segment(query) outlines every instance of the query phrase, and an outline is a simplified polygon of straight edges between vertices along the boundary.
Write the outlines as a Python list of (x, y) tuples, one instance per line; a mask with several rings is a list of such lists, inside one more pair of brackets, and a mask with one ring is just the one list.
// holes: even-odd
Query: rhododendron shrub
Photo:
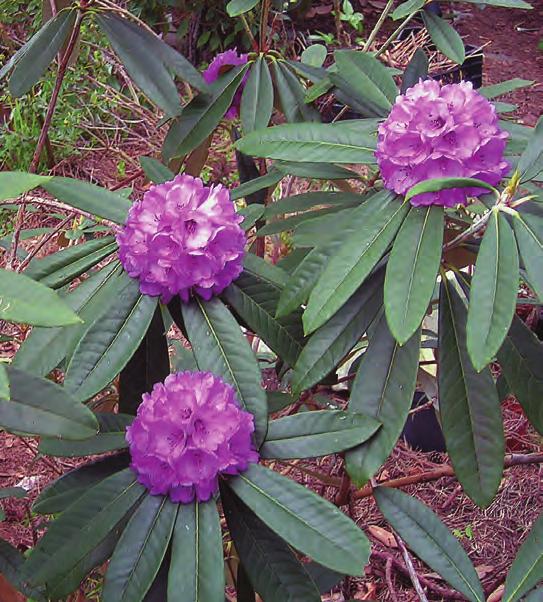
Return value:
[[(22, 343), (7, 369), (0, 363), (0, 427), (13, 433), (40, 436), (39, 452), (45, 456), (77, 458), (73, 469), (44, 487), (33, 504), (34, 512), (52, 517), (39, 523), (40, 539), (26, 555), (0, 541), (0, 571), (32, 600), (67, 599), (96, 567), (102, 602), (182, 601), (223, 602), (236, 596), (224, 572), (226, 559), (241, 600), (316, 602), (347, 575), (363, 577), (371, 550), (365, 524), (349, 516), (354, 501), (372, 495), (389, 525), (424, 563), (469, 601), (486, 599), (479, 577), (464, 548), (429, 507), (393, 487), (382, 469), (407, 423), (416, 424), (413, 402), (423, 400), (426, 412), (437, 412), (451, 468), (465, 495), (483, 509), (492, 502), (503, 478), (505, 442), (500, 406), (505, 387), (515, 395), (532, 427), (542, 435), (543, 346), (515, 312), (520, 285), (534, 307), (543, 300), (543, 215), (541, 203), (543, 121), (533, 129), (502, 119), (494, 99), (527, 83), (519, 79), (476, 90), (469, 82), (447, 83), (429, 78), (421, 48), (400, 79), (372, 45), (384, 19), (380, 19), (367, 45), (372, 51), (339, 50), (322, 57), (322, 48), (304, 53), (305, 62), (289, 59), (273, 47), (283, 2), (227, 2), (226, 13), (244, 17), (243, 31), (262, 24), (246, 55), (231, 49), (215, 57), (202, 73), (129, 14), (84, 1), (61, 11), (1, 69), (14, 93), (27, 93), (38, 56), (53, 60), (68, 39), (67, 62), (84, 22), (94, 20), (142, 94), (157, 107), (157, 125), (167, 129), (161, 157), (140, 157), (147, 181), (134, 191), (116, 192), (75, 179), (21, 172), (0, 172), (0, 199), (54, 210), (81, 213), (87, 238), (41, 258), (43, 240), (26, 256), (18, 245), (24, 231), (11, 238), (10, 270), (0, 270), (0, 320), (25, 324), (16, 339)], [(504, 600), (518, 600), (541, 580), (542, 521), (537, 520), (505, 582)], [(464, 58), (446, 22), (422, 13), (434, 43), (461, 65)], [(318, 106), (347, 106), (355, 118), (322, 124)], [(210, 168), (209, 149), (226, 164), (236, 156), (240, 181)], [(506, 466), (539, 460), (525, 454), (508, 456)], [(50, 121), (45, 120), (40, 144), (46, 140)]]

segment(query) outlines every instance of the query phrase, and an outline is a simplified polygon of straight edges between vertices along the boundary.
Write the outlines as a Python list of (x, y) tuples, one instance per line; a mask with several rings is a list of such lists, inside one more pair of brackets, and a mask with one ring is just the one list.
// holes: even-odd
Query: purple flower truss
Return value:
[[(213, 60), (209, 66), (203, 73), (203, 77), (206, 83), (210, 84), (216, 81), (218, 77), (233, 67), (247, 64), (248, 57), (247, 54), (238, 54), (237, 49), (231, 49), (217, 55)], [(235, 95), (231, 106), (225, 115), (225, 119), (236, 119), (239, 115), (242, 92), (248, 75), (246, 74), (242, 82)]]
[(246, 236), (239, 224), (243, 219), (235, 210), (228, 191), (220, 185), (210, 187), (204, 186), (201, 180), (187, 175), (180, 175), (171, 181), (151, 187), (142, 199), (131, 206), (125, 226), (117, 235), (121, 263), (131, 277), (139, 279), (141, 293), (153, 296), (161, 296), (162, 302), (167, 303), (178, 293), (186, 303), (192, 291), (207, 300), (221, 292), (241, 274)]
[(138, 481), (154, 495), (169, 495), (172, 502), (208, 501), (217, 491), (219, 474), (237, 474), (247, 469), (249, 464), (257, 462), (259, 457), (253, 446), (252, 437), (254, 430), (253, 416), (240, 408), (233, 388), (211, 373), (207, 372), (181, 372), (169, 375), (163, 383), (157, 383), (150, 394), (144, 394), (135, 419), (131, 426), (127, 428), (127, 438), (131, 456), (131, 467), (138, 477)]
[[(509, 170), (509, 164), (503, 159), (508, 134), (499, 128), (495, 107), (467, 82), (442, 86), (432, 79), (420, 82), (407, 90), (405, 94), (398, 97), (389, 116), (379, 127), (376, 155), (385, 187), (403, 195), (412, 187), (423, 180), (446, 177), (467, 177), (479, 179), (495, 186)], [(436, 192), (420, 194), (411, 199), (411, 205), (438, 205), (453, 207), (459, 204), (466, 204), (468, 196), (475, 196), (488, 192), (480, 188), (454, 188)]]

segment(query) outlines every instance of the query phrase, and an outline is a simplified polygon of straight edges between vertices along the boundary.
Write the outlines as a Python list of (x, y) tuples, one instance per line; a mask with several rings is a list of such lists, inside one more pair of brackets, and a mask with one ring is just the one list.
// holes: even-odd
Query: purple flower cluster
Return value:
[(259, 457), (252, 444), (252, 434), (254, 430), (253, 416), (239, 407), (233, 388), (211, 373), (207, 372), (182, 372), (169, 375), (163, 383), (157, 383), (150, 394), (145, 394), (134, 421), (127, 429), (127, 438), (131, 456), (131, 467), (138, 477), (138, 481), (154, 495), (168, 495), (173, 502), (191, 503), (194, 499), (207, 502), (218, 490), (218, 474), (234, 475), (246, 470), (249, 464), (257, 462)]
[(130, 276), (139, 279), (141, 293), (153, 296), (161, 296), (162, 302), (167, 303), (178, 293), (186, 303), (192, 291), (207, 300), (221, 292), (241, 274), (246, 236), (239, 224), (243, 218), (235, 212), (228, 190), (219, 185), (210, 187), (204, 186), (201, 180), (187, 175), (180, 175), (171, 181), (151, 187), (142, 199), (131, 206), (125, 226), (117, 235), (121, 263)]
[[(398, 97), (388, 118), (379, 126), (377, 151), (376, 155), (385, 187), (403, 195), (416, 184), (424, 180), (445, 177), (465, 177), (476, 178), (493, 185), (498, 184), (510, 167), (504, 159), (504, 152), (508, 135), (499, 128), (495, 107), (485, 98), (474, 90), (470, 82), (442, 86), (434, 80), (425, 80), (408, 89), (405, 94)], [(450, 207), (467, 202), (467, 196), (476, 196), (487, 192), (480, 188), (454, 188), (437, 192), (420, 194), (410, 199), (413, 205), (440, 205)]]
[[(238, 54), (237, 49), (231, 49), (217, 55), (213, 60), (209, 66), (203, 73), (204, 81), (208, 84), (215, 82), (219, 76), (236, 66), (245, 65), (248, 60), (247, 54)], [(231, 106), (225, 115), (226, 119), (236, 119), (239, 115), (240, 103), (244, 85), (248, 76), (246, 75), (243, 80), (235, 95)]]

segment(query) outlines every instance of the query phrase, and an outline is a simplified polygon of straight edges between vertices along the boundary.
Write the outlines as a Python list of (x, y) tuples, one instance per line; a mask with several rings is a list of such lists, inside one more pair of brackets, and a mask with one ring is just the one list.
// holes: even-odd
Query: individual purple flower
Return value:
[[(248, 54), (238, 54), (236, 48), (218, 54), (203, 73), (203, 77), (206, 83), (210, 84), (216, 81), (218, 77), (232, 68), (238, 66), (247, 64), (248, 58)], [(247, 79), (248, 75), (246, 74), (234, 97), (232, 104), (225, 115), (225, 119), (236, 119), (239, 115), (242, 92)]]
[(194, 500), (207, 501), (217, 492), (219, 474), (235, 475), (246, 470), (249, 464), (257, 462), (259, 457), (253, 446), (252, 437), (254, 430), (253, 416), (240, 408), (233, 388), (210, 372), (187, 372), (170, 374), (164, 382), (155, 384), (151, 393), (144, 394), (135, 419), (127, 429), (126, 437), (131, 455), (131, 468), (137, 475), (138, 481), (148, 489), (152, 495), (168, 495), (173, 502), (189, 503)]
[(171, 181), (151, 187), (140, 201), (135, 202), (130, 208), (125, 226), (117, 234), (120, 260), (128, 275), (139, 280), (140, 290), (144, 295), (161, 296), (162, 302), (167, 303), (178, 293), (186, 303), (192, 291), (207, 300), (221, 292), (241, 274), (246, 236), (239, 224), (243, 219), (235, 210), (228, 190), (220, 185), (208, 187), (198, 178), (181, 174)]
[[(388, 117), (378, 128), (378, 141), (376, 155), (385, 187), (403, 195), (416, 184), (427, 179), (450, 177), (462, 177), (475, 178), (496, 186), (509, 170), (509, 164), (503, 159), (508, 134), (499, 128), (495, 107), (485, 98), (474, 90), (470, 81), (441, 86), (436, 80), (426, 80), (418, 83), (398, 97)], [(467, 196), (476, 196), (488, 192), (480, 188), (454, 188), (415, 196), (410, 201), (412, 205), (439, 205), (450, 207), (467, 203)]]

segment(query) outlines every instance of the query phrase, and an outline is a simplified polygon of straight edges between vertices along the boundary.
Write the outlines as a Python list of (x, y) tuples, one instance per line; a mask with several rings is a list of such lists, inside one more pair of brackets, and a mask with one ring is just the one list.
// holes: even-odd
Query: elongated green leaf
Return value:
[(52, 288), (60, 288), (98, 263), (117, 249), (114, 237), (108, 236), (69, 247), (42, 258), (32, 260), (25, 271), (25, 275)]
[(451, 533), (432, 510), (415, 498), (398, 490), (382, 487), (378, 487), (373, 493), (381, 511), (390, 525), (394, 528), (410, 548), (435, 571), (457, 590), (465, 595), (467, 599), (473, 602), (485, 602), (485, 596), (474, 566), (459, 542)]
[(364, 196), (354, 193), (320, 191), (305, 193), (284, 198), (269, 205), (266, 209), (265, 214), (267, 218), (282, 214), (298, 212), (320, 206), (332, 206), (351, 205), (364, 200)]
[(391, 15), (392, 19), (395, 20), (403, 19), (410, 14), (415, 12), (421, 9), (425, 4), (424, 0), (408, 0), (403, 2), (395, 8)]
[(492, 85), (480, 87), (477, 91), (486, 98), (490, 99), (504, 95), (520, 88), (530, 86), (535, 83), (533, 80), (526, 80), (519, 78), (515, 78)]
[(84, 495), (87, 490), (113, 474), (128, 467), (131, 457), (127, 454), (117, 454), (89, 463), (85, 464), (66, 473), (44, 489), (32, 506), (33, 511), (43, 514), (54, 514), (62, 512)]
[(507, 576), (503, 598), (503, 602), (514, 602), (520, 598), (543, 579), (543, 515), (542, 513), (534, 523), (532, 529), (520, 548), (515, 558)]
[(498, 6), (507, 8), (524, 9), (532, 9), (533, 7), (528, 3), (523, 0), (463, 0), (464, 2), (486, 4), (492, 6)]
[(14, 498), (18, 499), (22, 499), (26, 497), (27, 492), (24, 488), (20, 487), (10, 487), (6, 488), (0, 488), (0, 499)]
[(405, 196), (405, 200), (407, 201), (420, 194), (432, 192), (436, 192), (447, 189), (462, 188), (473, 188), (473, 187), (486, 189), (497, 194), (496, 189), (487, 183), (477, 179), (471, 178), (450, 177), (448, 178), (435, 178), (422, 181), (411, 188)]
[(229, 530), (235, 543), (236, 549), (255, 589), (266, 602), (296, 602), (300, 600), (307, 602), (320, 602), (321, 598), (318, 590), (304, 567), (297, 559), (287, 544), (270, 529), (244, 504), (226, 487), (221, 487), (221, 498)]
[(7, 171), (3, 172), (0, 172), (0, 201), (18, 198), (22, 194), (30, 191), (46, 182), (51, 180), (51, 176), (44, 176), (23, 172), (14, 172)]
[(330, 163), (314, 162), (275, 161), (274, 166), (286, 174), (293, 175), (298, 177), (325, 180), (359, 179), (359, 175), (354, 171)]
[(52, 586), (67, 576), (87, 554), (100, 545), (143, 495), (146, 490), (137, 483), (135, 474), (128, 468), (103, 480), (87, 492), (50, 524), (46, 533), (35, 547), (24, 568), (24, 574), (31, 585), (46, 583)]
[[(257, 236), (265, 236), (294, 229), (299, 224), (309, 219), (314, 219), (319, 216), (323, 216), (340, 212), (346, 207), (344, 206), (337, 207), (332, 207), (316, 210), (309, 213), (304, 213), (291, 216), (283, 219), (270, 222), (258, 230)], [(351, 206), (359, 205), (357, 201), (354, 201)]]
[(99, 427), (98, 432), (91, 437), (75, 442), (44, 438), (40, 441), (39, 451), (46, 455), (66, 457), (81, 457), (91, 455), (99, 454), (129, 447), (126, 438), (126, 428), (133, 420), (133, 416), (122, 414), (105, 413), (96, 415)]
[(531, 133), (528, 144), (521, 156), (517, 168), (521, 175), (520, 182), (527, 182), (537, 177), (543, 170), (543, 117), (540, 117), (535, 128)]
[(64, 44), (74, 26), (76, 11), (62, 11), (53, 19), (47, 22), (37, 34), (31, 38), (19, 52), (16, 60), (14, 69), (9, 82), (9, 89), (12, 95), (19, 97), (29, 91), (32, 87), (40, 79)]
[(491, 502), (499, 486), (503, 467), (504, 437), (498, 396), (489, 368), (477, 374), (466, 349), (466, 307), (452, 283), (444, 280), (441, 286), (439, 320), (439, 337), (440, 359), (439, 382), (440, 414), (447, 447), (455, 472), (467, 495), (479, 506), (485, 507)]
[(323, 326), (313, 334), (304, 347), (294, 368), (294, 372), (291, 385), (294, 391), (298, 393), (312, 386), (337, 367), (340, 360), (349, 352), (376, 317), (382, 305), (382, 292), (383, 274), (382, 270), (373, 276), (369, 282), (355, 293), (338, 313)]
[(268, 64), (264, 58), (259, 57), (251, 68), (241, 99), (240, 114), (244, 133), (248, 133), (268, 126), (273, 110), (273, 101), (274, 97), (273, 84)]
[(422, 14), (425, 26), (433, 42), (442, 53), (456, 63), (462, 65), (465, 59), (465, 48), (463, 40), (453, 27), (446, 21), (434, 13), (429, 11), (423, 11)]
[(388, 114), (397, 95), (398, 90), (391, 74), (380, 61), (368, 53), (352, 50), (338, 50), (334, 52), (337, 68), (337, 73), (331, 73), (330, 77), (333, 83), (343, 92), (356, 102), (354, 108), (368, 117), (382, 117)]
[(269, 423), (266, 440), (260, 451), (261, 457), (279, 459), (317, 457), (347, 450), (369, 439), (381, 427), (379, 422), (367, 416), (339, 411), (321, 410), (323, 411), (306, 412), (273, 420)]
[(295, 548), (326, 567), (353, 575), (361, 575), (369, 556), (369, 542), (363, 533), (352, 521), (333, 505), (303, 486), (259, 465), (251, 464), (247, 471), (227, 481), (228, 485), (234, 492), (271, 529)]
[(507, 383), (522, 406), (530, 422), (539, 433), (543, 434), (543, 388), (543, 345), (534, 334), (519, 317), (514, 316), (509, 332), (498, 354), (498, 359)]
[(95, 215), (112, 221), (118, 224), (124, 224), (129, 209), (131, 205), (130, 201), (121, 195), (114, 193), (90, 183), (74, 179), (55, 176), (50, 180), (40, 185), (57, 198), (71, 206), (86, 211)]
[(15, 368), (9, 367), (7, 371), (9, 380), (10, 392), (10, 399), (0, 399), (0, 424), (4, 429), (29, 434), (61, 438), (71, 440), (83, 439), (92, 436), (96, 433), (98, 425), (94, 416), (89, 409), (77, 402), (61, 387), (50, 381), (32, 376)]
[(126, 284), (120, 291), (115, 304), (90, 326), (80, 341), (69, 364), (65, 379), (65, 387), (81, 400), (87, 400), (99, 392), (113, 380), (127, 363), (140, 344), (150, 324), (159, 298), (141, 295), (138, 282), (125, 275)]
[(47, 602), (43, 590), (30, 588), (21, 576), (21, 570), (25, 562), (25, 558), (21, 552), (4, 540), (0, 539), (0, 574), (14, 587), (24, 595), (36, 602)]
[(508, 331), (515, 311), (519, 277), (519, 260), (514, 235), (505, 217), (497, 211), (493, 211), (481, 243), (472, 282), (467, 324), (467, 349), (475, 369), (480, 372), (493, 358), (499, 350)]
[(104, 602), (141, 602), (144, 598), (158, 572), (167, 550), (174, 526), (179, 506), (169, 501), (168, 497), (147, 495), (131, 517), (116, 547), (107, 570), (102, 596)]
[(0, 319), (15, 322), (47, 327), (60, 326), (81, 323), (81, 319), (69, 308), (67, 304), (56, 295), (54, 291), (24, 275), (0, 268)]
[(198, 147), (213, 131), (219, 123), (231, 105), (235, 94), (249, 65), (243, 65), (235, 68), (218, 78), (209, 88), (209, 94), (196, 96), (189, 104), (184, 107), (180, 116), (173, 121), (164, 142), (163, 155), (166, 160), (181, 157)]
[(300, 312), (281, 319), (275, 317), (281, 287), (258, 278), (245, 272), (223, 292), (223, 298), (255, 333), (290, 366), (294, 365), (302, 349), (303, 331)]
[(368, 348), (363, 356), (352, 386), (349, 404), (349, 411), (371, 417), (381, 422), (383, 426), (379, 430), (370, 440), (346, 454), (346, 467), (353, 481), (359, 485), (365, 484), (375, 473), (391, 452), (399, 437), (411, 407), (416, 383), (421, 335), (420, 330), (416, 332), (402, 348), (390, 333), (385, 316), (382, 316), (376, 327)]
[(4, 364), (0, 363), (0, 398), (4, 399), (9, 400), (10, 396), (10, 389), (8, 373)]
[(364, 220), (364, 230), (346, 238), (336, 254), (332, 256), (310, 295), (308, 305), (303, 317), (305, 332), (310, 333), (317, 329), (335, 314), (365, 280), (390, 245), (409, 210), (409, 206), (403, 203), (392, 193), (385, 191), (375, 195), (361, 206), (357, 212), (358, 216)]
[(280, 411), (289, 405), (293, 404), (295, 402), (295, 398), (287, 392), (277, 391), (267, 391), (268, 410), (269, 414)]
[(403, 94), (411, 87), (418, 83), (420, 79), (427, 79), (428, 76), (429, 60), (423, 49), (418, 48), (406, 68), (402, 77), (401, 92)]
[(259, 4), (260, 0), (230, 0), (226, 6), (227, 12), (230, 17), (235, 17), (247, 12), (252, 9)]
[(265, 209), (265, 205), (254, 203), (256, 204), (251, 204), (244, 208), (238, 210), (238, 213), (244, 217), (244, 221), (240, 224), (244, 231), (247, 231), (254, 227), (258, 220), (263, 216)]
[(238, 399), (243, 406), (255, 416), (255, 437), (258, 446), (263, 441), (267, 426), (267, 414), (266, 395), (261, 386), (261, 376), (256, 359), (247, 341), (233, 316), (218, 298), (206, 302), (196, 299), (191, 303), (183, 305), (182, 309), (184, 321), (199, 369), (209, 371), (222, 377), (235, 388)]
[(140, 164), (146, 175), (153, 183), (158, 184), (171, 180), (176, 176), (173, 172), (161, 162), (157, 159), (149, 157), (140, 157)]
[(222, 540), (219, 515), (214, 500), (204, 503), (181, 504), (176, 519), (172, 544), (172, 554), (168, 579), (168, 600), (181, 600), (188, 602), (223, 602), (225, 584)]
[(267, 174), (253, 179), (243, 183), (231, 191), (231, 200), (237, 200), (245, 197), (246, 198), (255, 193), (268, 188), (273, 187), (280, 181), (283, 179), (284, 175), (279, 169), (271, 168)]
[(375, 133), (377, 125), (377, 121), (369, 119), (327, 124), (308, 123), (292, 124), (285, 124), (253, 132), (240, 139), (235, 145), (237, 149), (246, 154), (259, 157), (264, 157), (281, 160), (304, 162), (355, 163), (375, 164), (374, 154), (376, 143)]
[(385, 307), (388, 324), (394, 337), (402, 345), (409, 339), (421, 324), (433, 294), (441, 258), (441, 247), (443, 239), (444, 217), (443, 208), (436, 206), (411, 208), (396, 237), (387, 267), (384, 292)]
[(34, 327), (17, 352), (12, 363), (14, 367), (30, 372), (38, 376), (45, 376), (61, 363), (74, 348), (83, 334), (93, 321), (97, 314), (103, 312), (103, 309), (113, 297), (120, 286), (118, 281), (119, 265), (116, 261), (85, 281), (75, 289), (62, 298), (71, 309), (79, 315), (83, 323), (67, 327), (47, 328)]
[(540, 300), (543, 300), (543, 231), (540, 226), (539, 232), (526, 217), (530, 217), (524, 213), (517, 213), (512, 221), (516, 240), (522, 260), (530, 281), (530, 283)]
[(320, 122), (320, 114), (313, 107), (306, 103), (305, 94), (305, 90), (301, 84), (299, 79), (290, 70), (284, 61), (272, 63), (272, 69), (274, 77), (275, 85), (281, 109), (286, 118), (287, 122), (291, 123), (302, 122)]
[(171, 117), (178, 115), (181, 110), (180, 98), (172, 77), (163, 62), (154, 50), (153, 45), (148, 42), (146, 37), (139, 35), (139, 26), (115, 14), (111, 13), (100, 13), (97, 17), (98, 22), (127, 71), (131, 78), (147, 97)]
[(288, 273), (279, 267), (251, 253), (246, 253), (244, 260), (244, 271), (258, 278), (283, 288), (288, 278)]

